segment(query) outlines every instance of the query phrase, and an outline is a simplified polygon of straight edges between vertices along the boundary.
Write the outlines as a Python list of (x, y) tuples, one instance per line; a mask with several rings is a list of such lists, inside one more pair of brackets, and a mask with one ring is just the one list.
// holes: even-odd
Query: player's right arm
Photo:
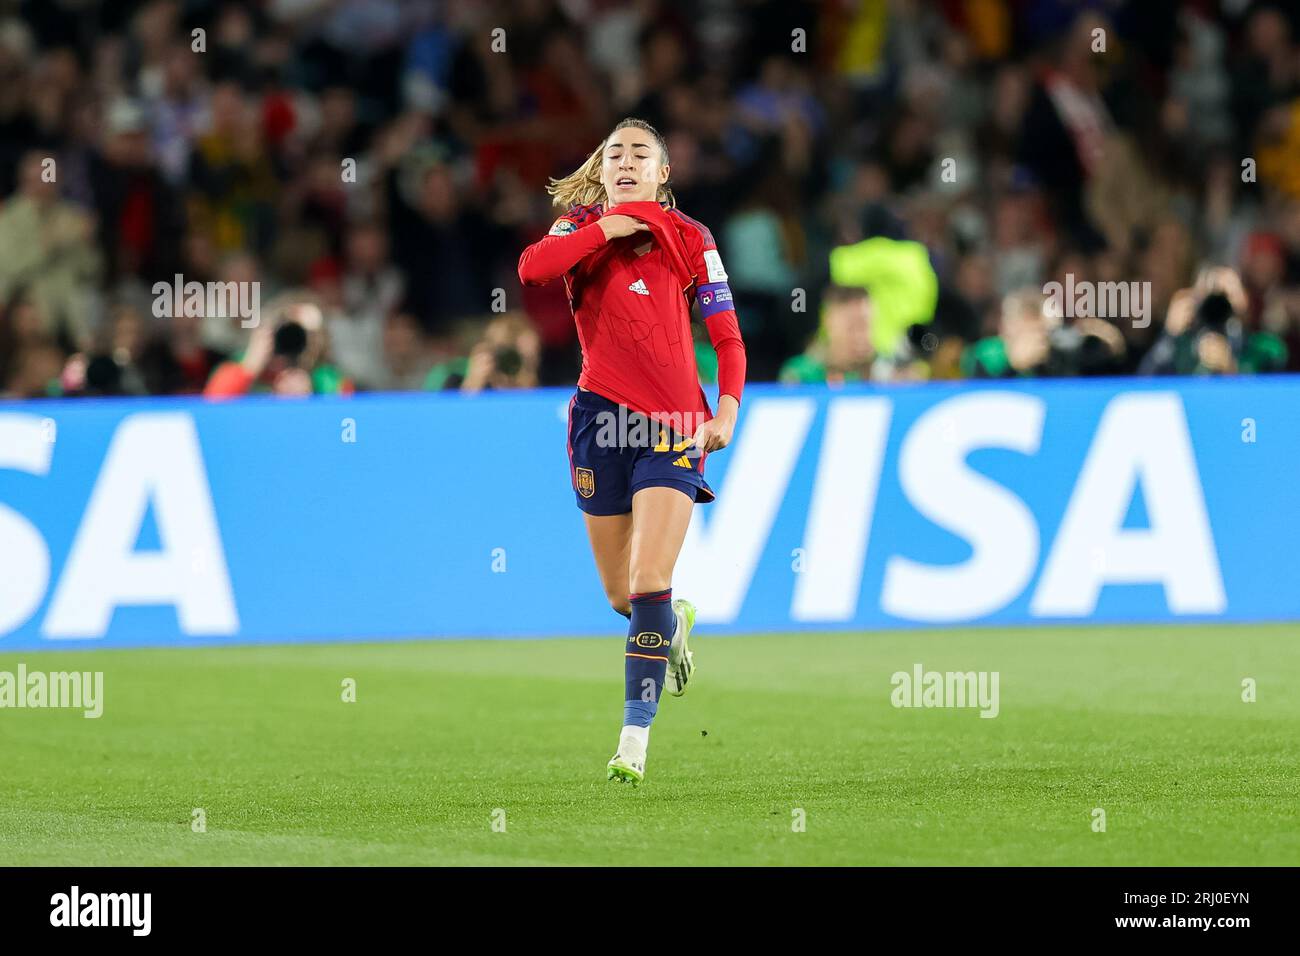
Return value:
[(604, 217), (591, 224), (580, 227), (568, 215), (557, 219), (546, 237), (528, 246), (521, 255), (518, 266), (519, 278), (524, 285), (542, 285), (566, 273), (585, 257), (612, 239), (649, 229), (647, 225), (629, 217), (616, 214)]

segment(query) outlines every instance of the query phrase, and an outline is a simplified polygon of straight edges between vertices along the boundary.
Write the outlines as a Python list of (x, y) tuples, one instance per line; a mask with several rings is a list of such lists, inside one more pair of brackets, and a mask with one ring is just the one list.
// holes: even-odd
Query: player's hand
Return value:
[(598, 223), (605, 235), (607, 240), (631, 235), (637, 232), (648, 231), (650, 227), (645, 223), (626, 215), (614, 214), (600, 218)]
[(724, 448), (730, 443), (734, 427), (734, 420), (729, 421), (719, 416), (715, 416), (700, 427), (693, 438), (693, 446), (700, 449), (705, 454)]
[(699, 449), (705, 454), (725, 448), (731, 441), (735, 427), (738, 404), (732, 396), (725, 395), (720, 400), (718, 414), (701, 425), (696, 431), (692, 441), (693, 446)]

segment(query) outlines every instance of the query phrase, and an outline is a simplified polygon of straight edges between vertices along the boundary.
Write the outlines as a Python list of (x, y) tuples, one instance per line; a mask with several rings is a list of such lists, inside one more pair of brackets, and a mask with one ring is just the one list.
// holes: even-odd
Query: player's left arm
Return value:
[(706, 453), (726, 447), (731, 441), (744, 385), (747, 363), (746, 353), (725, 269), (711, 236), (701, 236), (695, 265), (701, 281), (697, 282), (696, 297), (713, 347), (718, 357), (719, 402), (716, 415), (696, 431), (694, 444)]

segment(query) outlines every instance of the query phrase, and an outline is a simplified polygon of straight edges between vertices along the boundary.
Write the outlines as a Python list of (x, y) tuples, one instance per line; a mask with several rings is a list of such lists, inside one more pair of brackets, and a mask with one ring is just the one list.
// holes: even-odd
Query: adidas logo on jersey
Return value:
[(641, 295), (649, 296), (649, 291), (643, 279), (638, 279), (628, 287), (629, 290)]

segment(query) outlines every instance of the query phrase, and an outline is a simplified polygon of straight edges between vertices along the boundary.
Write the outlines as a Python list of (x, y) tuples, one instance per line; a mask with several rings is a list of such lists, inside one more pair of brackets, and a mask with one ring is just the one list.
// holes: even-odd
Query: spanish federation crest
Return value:
[(591, 469), (579, 467), (575, 470), (576, 478), (576, 487), (579, 494), (584, 498), (591, 498), (595, 492), (595, 482), (594, 473)]

